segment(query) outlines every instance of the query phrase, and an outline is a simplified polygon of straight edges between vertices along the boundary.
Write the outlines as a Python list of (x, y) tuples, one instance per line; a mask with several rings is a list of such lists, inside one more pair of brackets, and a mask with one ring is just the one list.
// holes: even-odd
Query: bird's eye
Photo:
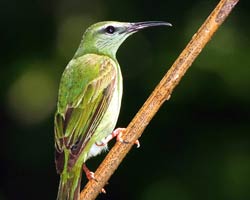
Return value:
[(113, 26), (107, 26), (105, 29), (105, 31), (109, 34), (113, 34), (115, 31), (115, 27)]

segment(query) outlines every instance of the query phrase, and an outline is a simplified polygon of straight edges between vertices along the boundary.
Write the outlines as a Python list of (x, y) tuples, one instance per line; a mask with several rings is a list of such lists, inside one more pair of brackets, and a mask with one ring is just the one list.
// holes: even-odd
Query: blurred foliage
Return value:
[[(0, 108), (1, 140), (1, 173), (0, 200), (25, 199), (55, 199), (58, 185), (58, 177), (55, 172), (54, 159), (53, 114), (55, 109), (59, 80), (64, 68), (78, 47), (83, 32), (92, 23), (105, 20), (129, 21), (162, 20), (171, 22), (174, 26), (170, 28), (155, 28), (138, 33), (127, 40), (121, 47), (117, 56), (123, 71), (124, 81), (124, 98), (118, 126), (125, 127), (129, 122), (158, 82), (214, 7), (218, 1), (156, 1), (129, 0), (125, 1), (105, 0), (94, 0), (90, 1), (80, 0), (66, 1), (32, 0), (0, 0), (1, 44), (1, 81), (0, 88), (1, 104)], [(250, 43), (249, 39), (250, 31), (247, 21), (249, 17), (249, 1), (241, 1), (195, 62), (174, 92), (172, 96), (149, 125), (140, 141), (142, 146), (139, 150), (132, 150), (106, 186), (107, 195), (101, 194), (97, 199), (154, 199), (189, 200), (202, 199), (207, 200), (216, 199), (245, 200), (250, 199), (250, 98), (249, 90), (250, 84)], [(89, 167), (94, 171), (105, 155), (101, 155), (88, 161)]]

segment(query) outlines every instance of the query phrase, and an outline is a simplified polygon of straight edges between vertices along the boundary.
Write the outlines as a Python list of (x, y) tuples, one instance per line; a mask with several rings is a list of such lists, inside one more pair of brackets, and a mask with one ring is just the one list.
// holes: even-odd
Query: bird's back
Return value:
[(120, 106), (121, 97), (118, 98), (118, 76), (117, 63), (107, 56), (92, 54), (87, 54), (71, 61), (70, 61), (63, 74), (60, 84), (57, 109), (55, 117), (55, 138), (57, 154), (56, 160), (58, 172), (60, 173), (65, 165), (65, 153), (67, 150), (69, 157), (70, 168), (79, 160), (84, 163), (89, 156), (90, 147), (97, 141), (100, 140), (112, 131), (111, 129), (115, 126)]

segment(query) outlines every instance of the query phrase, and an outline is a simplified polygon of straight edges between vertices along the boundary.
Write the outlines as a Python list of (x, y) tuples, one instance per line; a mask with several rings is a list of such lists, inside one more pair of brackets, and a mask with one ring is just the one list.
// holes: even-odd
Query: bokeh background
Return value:
[[(0, 200), (32, 199), (41, 200), (55, 200), (59, 178), (55, 171), (54, 156), (53, 116), (55, 109), (59, 80), (64, 69), (78, 47), (83, 31), (93, 23), (105, 20), (131, 21), (160, 20), (171, 22), (173, 27), (159, 27), (145, 30), (130, 37), (120, 48), (117, 55), (124, 77), (124, 98), (118, 123), (118, 127), (126, 127), (135, 114), (192, 36), (218, 2), (214, 0), (207, 1), (203, 0), (171, 1), (156, 0), (152, 1), (132, 0), (121, 1), (113, 0), (74, 0), (70, 1), (42, 0), (0, 0), (1, 63), (0, 82), (0, 130), (1, 134), (0, 151)], [(249, 1), (241, 1), (198, 58), (175, 90), (170, 100), (166, 102), (150, 124), (140, 140), (141, 148), (132, 150), (106, 186), (107, 195), (101, 194), (97, 199), (146, 200), (160, 200), (164, 199), (175, 200), (246, 200), (250, 198), (250, 50)], [(101, 155), (88, 161), (88, 167), (94, 171), (105, 155)], [(87, 180), (83, 177), (83, 186)]]

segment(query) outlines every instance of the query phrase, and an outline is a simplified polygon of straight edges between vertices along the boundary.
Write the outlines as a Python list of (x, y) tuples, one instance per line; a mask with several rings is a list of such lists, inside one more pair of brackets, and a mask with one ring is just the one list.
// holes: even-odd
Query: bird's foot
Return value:
[[(85, 173), (88, 180), (96, 180), (94, 181), (98, 182), (94, 175), (94, 172), (90, 171), (87, 167), (86, 164), (83, 164), (83, 169)], [(101, 190), (101, 194), (102, 193), (106, 194), (106, 191), (103, 187)]]
[(83, 166), (83, 169), (85, 173), (88, 180), (92, 180), (92, 179), (96, 181), (98, 180), (95, 179), (94, 172), (90, 171), (87, 167), (85, 163)]
[[(96, 143), (97, 146), (102, 146), (106, 145), (109, 141), (116, 137), (116, 140), (122, 143), (128, 144), (129, 142), (122, 139), (122, 135), (126, 130), (126, 128), (118, 128), (116, 129), (108, 136), (103, 140), (102, 141), (101, 143)], [(135, 143), (137, 146), (138, 149), (140, 146), (139, 140), (136, 140)]]
[[(113, 134), (115, 138), (116, 136), (117, 141), (121, 142), (127, 144), (125, 143), (129, 143), (129, 142), (122, 139), (122, 135), (126, 130), (126, 128), (119, 128), (115, 129), (112, 133), (112, 136)], [(139, 140), (136, 140), (134, 144), (137, 146), (138, 149), (140, 147), (140, 143)]]

